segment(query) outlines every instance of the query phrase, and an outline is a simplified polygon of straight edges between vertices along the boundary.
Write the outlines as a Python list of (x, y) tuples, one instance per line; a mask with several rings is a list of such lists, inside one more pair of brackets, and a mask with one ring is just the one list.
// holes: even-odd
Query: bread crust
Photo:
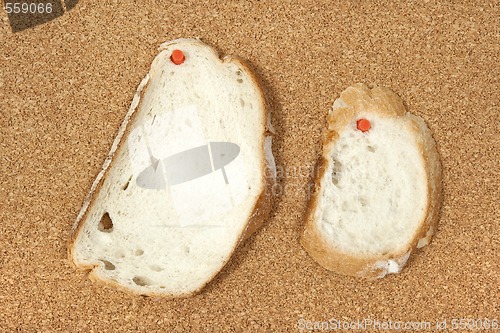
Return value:
[(86, 220), (89, 209), (95, 202), (97, 195), (102, 188), (105, 179), (115, 162), (113, 156), (124, 149), (124, 142), (131, 130), (129, 124), (133, 123), (142, 101), (142, 97), (147, 90), (150, 76), (154, 67), (154, 61), (150, 70), (137, 89), (134, 98), (116, 137), (112, 147), (99, 174), (95, 180), (89, 193), (75, 222), (68, 244), (68, 256), (70, 265), (79, 270), (88, 271), (88, 277), (95, 283), (134, 295), (148, 296), (162, 298), (180, 298), (193, 296), (201, 291), (223, 268), (229, 261), (233, 253), (242, 242), (250, 237), (263, 223), (270, 213), (272, 206), (272, 187), (276, 180), (274, 160), (271, 149), (266, 150), (266, 139), (275, 134), (270, 122), (270, 112), (262, 86), (254, 72), (246, 62), (239, 57), (231, 56), (219, 57), (219, 52), (196, 38), (182, 38), (163, 43), (159, 48), (160, 52), (170, 45), (190, 43), (209, 48), (222, 63), (234, 63), (251, 78), (256, 89), (259, 93), (263, 112), (263, 120), (261, 137), (262, 147), (264, 154), (261, 164), (261, 169), (264, 170), (262, 180), (262, 191), (258, 196), (251, 213), (247, 221), (246, 226), (238, 237), (238, 241), (231, 250), (231, 254), (223, 264), (220, 270), (216, 272), (205, 281), (202, 286), (193, 292), (172, 294), (151, 292), (143, 293), (123, 285), (114, 280), (104, 279), (95, 272), (98, 265), (80, 265), (74, 261), (75, 242)]
[[(398, 265), (398, 272), (405, 264), (409, 257), (417, 248), (428, 244), (437, 225), (442, 199), (442, 182), (441, 167), (435, 143), (429, 130), (422, 119), (407, 112), (401, 99), (389, 89), (375, 86), (371, 88), (363, 84), (356, 84), (345, 90), (334, 104), (335, 113), (330, 113), (327, 118), (328, 128), (324, 134), (322, 154), (318, 160), (310, 199), (305, 215), (305, 227), (300, 242), (311, 257), (322, 266), (327, 269), (341, 274), (369, 278), (380, 278), (391, 272), (388, 265), (391, 261)], [(361, 256), (347, 253), (331, 245), (323, 236), (314, 219), (320, 193), (321, 181), (328, 166), (328, 153), (339, 138), (339, 134), (355, 116), (361, 112), (375, 113), (379, 116), (401, 118), (411, 122), (411, 127), (418, 142), (418, 148), (423, 158), (425, 171), (427, 178), (427, 201), (426, 214), (413, 238), (401, 251), (389, 253), (383, 256)]]

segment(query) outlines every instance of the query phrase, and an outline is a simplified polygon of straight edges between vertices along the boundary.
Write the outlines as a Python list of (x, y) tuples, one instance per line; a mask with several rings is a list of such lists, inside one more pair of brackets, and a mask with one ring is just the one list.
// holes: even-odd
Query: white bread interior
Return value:
[[(335, 102), (328, 118), (329, 127), (326, 133), (322, 155), (318, 162), (315, 189), (311, 196), (306, 218), (306, 225), (301, 242), (309, 254), (325, 268), (344, 274), (368, 277), (382, 277), (389, 273), (399, 273), (414, 249), (428, 244), (435, 228), (441, 199), (441, 172), (436, 146), (427, 127), (422, 119), (407, 112), (398, 96), (389, 90), (381, 87), (369, 88), (361, 83), (345, 90)], [(368, 119), (372, 127), (364, 133), (356, 128), (356, 121), (362, 118)]]
[[(149, 73), (140, 85), (104, 166), (94, 183), (77, 219), (69, 249), (70, 260), (79, 268), (92, 270), (89, 275), (92, 279), (136, 294), (172, 297), (188, 296), (198, 291), (222, 269), (239, 243), (261, 224), (271, 208), (271, 192), (269, 188), (275, 177), (275, 168), (271, 148), (270, 125), (263, 93), (251, 70), (239, 59), (232, 57), (220, 58), (215, 50), (196, 39), (181, 39), (163, 44), (153, 62)], [(165, 178), (166, 171), (165, 158), (199, 146), (210, 147), (209, 142), (230, 142), (239, 146), (238, 156), (224, 167), (225, 176), (220, 169), (183, 183), (170, 186)], [(150, 165), (154, 165), (163, 182), (159, 182), (157, 189), (144, 188), (136, 181), (140, 173)], [(180, 49), (185, 55), (185, 62), (177, 66), (169, 59), (174, 49)]]

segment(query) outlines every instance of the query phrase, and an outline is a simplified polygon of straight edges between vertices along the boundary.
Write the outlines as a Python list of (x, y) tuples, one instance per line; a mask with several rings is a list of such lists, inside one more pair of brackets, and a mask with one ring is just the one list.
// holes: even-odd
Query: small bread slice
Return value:
[(196, 293), (214, 277), (228, 261), (238, 245), (258, 228), (271, 210), (271, 187), (275, 182), (276, 168), (271, 149), (272, 131), (264, 94), (251, 69), (240, 59), (228, 56), (221, 60), (215, 50), (196, 39), (180, 39), (161, 44), (160, 51), (139, 87), (103, 167), (94, 183), (77, 219), (69, 246), (69, 259), (77, 268), (90, 270), (89, 277), (93, 280), (136, 294), (163, 297), (183, 297)]
[(400, 272), (413, 251), (428, 244), (436, 227), (441, 201), (441, 168), (435, 143), (428, 128), (422, 119), (407, 112), (400, 98), (390, 90), (382, 87), (370, 88), (363, 84), (357, 84), (346, 89), (334, 103), (328, 118), (328, 128), (324, 139), (322, 155), (317, 162), (314, 184), (305, 218), (305, 228), (300, 242), (311, 257), (326, 269), (347, 275), (371, 278), (382, 278), (387, 274)]

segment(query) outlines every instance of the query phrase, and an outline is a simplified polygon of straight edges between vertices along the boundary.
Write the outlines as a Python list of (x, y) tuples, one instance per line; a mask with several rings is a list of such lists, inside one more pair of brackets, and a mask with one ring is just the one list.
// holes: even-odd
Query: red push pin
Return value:
[(170, 58), (173, 63), (177, 65), (179, 65), (183, 63), (185, 59), (185, 57), (182, 51), (177, 49), (173, 51)]
[(356, 125), (358, 130), (364, 132), (368, 131), (371, 127), (370, 121), (364, 118), (360, 118), (362, 119), (357, 120)]

